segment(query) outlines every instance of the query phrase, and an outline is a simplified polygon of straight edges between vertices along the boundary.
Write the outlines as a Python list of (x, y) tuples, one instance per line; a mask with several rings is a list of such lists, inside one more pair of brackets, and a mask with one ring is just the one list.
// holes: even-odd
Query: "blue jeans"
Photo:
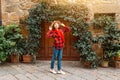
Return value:
[(53, 51), (51, 63), (51, 69), (54, 69), (54, 63), (57, 57), (58, 62), (57, 63), (58, 70), (61, 70), (62, 62), (62, 57), (63, 49), (57, 49), (54, 47), (53, 46)]

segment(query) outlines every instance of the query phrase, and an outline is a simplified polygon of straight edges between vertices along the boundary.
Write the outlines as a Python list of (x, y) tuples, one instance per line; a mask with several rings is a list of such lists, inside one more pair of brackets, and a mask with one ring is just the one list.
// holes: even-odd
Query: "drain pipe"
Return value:
[(0, 1), (0, 27), (2, 24), (2, 10), (1, 7), (2, 9), (1, 4), (1, 0)]

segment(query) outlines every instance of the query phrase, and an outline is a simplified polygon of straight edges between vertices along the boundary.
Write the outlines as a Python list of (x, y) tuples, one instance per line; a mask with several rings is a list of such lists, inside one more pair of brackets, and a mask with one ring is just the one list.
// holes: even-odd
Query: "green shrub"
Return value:
[(7, 26), (0, 26), (0, 61), (2, 61), (3, 62), (4, 60), (5, 62), (9, 55), (10, 55), (14, 53), (20, 52), (19, 51), (21, 47), (17, 47), (20, 45), (18, 44), (19, 40), (23, 37), (22, 36), (20, 32), (21, 31), (20, 27), (14, 24), (11, 24)]
[(4, 26), (0, 26), (0, 61), (4, 62), (4, 60), (5, 62), (7, 58), (9, 53), (9, 48), (11, 48), (11, 44), (10, 46), (11, 41), (6, 39), (5, 34), (5, 27)]
[(9, 53), (10, 55), (14, 54), (18, 55), (22, 54), (21, 50), (22, 46), (18, 46), (21, 44), (19, 44), (22, 38), (21, 29), (21, 27), (15, 24), (9, 24), (11, 25), (7, 25), (5, 28), (5, 35), (6, 39), (11, 41), (10, 46), (11, 44), (11, 48), (9, 49)]
[[(115, 21), (114, 21), (112, 17), (108, 16), (104, 16), (100, 18), (104, 18), (99, 21), (103, 22), (100, 24), (104, 24), (103, 26), (103, 30), (104, 34), (98, 37), (99, 44), (100, 42), (103, 49), (104, 54), (103, 55), (103, 59), (108, 60), (108, 61), (113, 59), (111, 58), (113, 57), (117, 54), (116, 53), (120, 48), (119, 39), (120, 41), (120, 31), (117, 27), (117, 25)], [(103, 23), (108, 22), (106, 24)]]

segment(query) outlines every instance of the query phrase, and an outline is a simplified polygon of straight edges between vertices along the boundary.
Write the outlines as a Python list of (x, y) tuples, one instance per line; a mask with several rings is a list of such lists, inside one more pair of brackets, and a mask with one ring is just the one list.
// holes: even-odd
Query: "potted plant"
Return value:
[(5, 37), (8, 38), (6, 39), (11, 41), (10, 46), (11, 44), (11, 48), (9, 50), (9, 54), (11, 57), (11, 62), (19, 62), (19, 56), (21, 53), (20, 49), (21, 47), (20, 45), (19, 47), (19, 42), (21, 38), (22, 40), (22, 36), (20, 32), (21, 32), (21, 30), (20, 26), (19, 26), (15, 24), (9, 24), (11, 25), (7, 25), (5, 28)]
[(89, 53), (85, 53), (87, 54), (83, 56), (85, 57), (81, 56), (82, 58), (82, 60), (83, 66), (88, 68), (88, 67), (92, 68), (96, 68), (99, 64), (96, 62), (98, 62), (98, 58), (95, 52), (87, 52)]
[(115, 54), (114, 52), (106, 52), (108, 53), (104, 53), (103, 56), (103, 60), (101, 64), (102, 67), (109, 67), (110, 60), (111, 61), (113, 61), (113, 56), (114, 58)]
[(23, 38), (21, 41), (21, 45), (20, 43), (22, 54), (22, 61), (26, 63), (30, 63), (35, 61), (33, 61), (33, 56), (32, 56), (29, 44), (30, 44), (26, 38)]
[(32, 56), (28, 53), (22, 55), (23, 61), (23, 62), (27, 63), (31, 63), (32, 61)]
[(0, 26), (0, 62), (5, 62), (8, 57), (9, 53), (9, 49), (11, 48), (10, 42), (12, 41), (6, 39), (5, 34), (5, 27), (4, 26)]
[(107, 18), (106, 17), (107, 23), (108, 24), (104, 25), (104, 32), (103, 30), (104, 34), (104, 35), (99, 36), (98, 40), (102, 47), (103, 51), (103, 63), (101, 64), (107, 63), (104, 65), (106, 66), (102, 65), (104, 67), (108, 67), (108, 63), (112, 61), (113, 61), (113, 57), (115, 56), (117, 51), (118, 51), (120, 47), (119, 44), (119, 40), (120, 34), (119, 29), (118, 29), (116, 24), (113, 20), (112, 17), (108, 16), (106, 16)]
[(19, 54), (17, 48), (18, 47), (12, 47), (10, 50), (11, 55), (10, 56), (11, 62), (14, 63), (19, 63)]
[(5, 62), (8, 57), (9, 53), (8, 50), (10, 47), (10, 42), (5, 40), (6, 39), (2, 39), (2, 41), (0, 37), (0, 42), (3, 42), (1, 43), (0, 44), (0, 62)]
[(28, 63), (32, 62), (32, 56), (29, 54), (27, 53), (22, 55), (23, 61), (23, 62)]
[(87, 31), (84, 33), (83, 32), (80, 38), (80, 39), (77, 40), (74, 44), (74, 45), (77, 49), (80, 54), (80, 57), (83, 59), (81, 60), (84, 67), (87, 67), (94, 68), (98, 67), (99, 63), (98, 59), (98, 55), (93, 51), (92, 46), (93, 42), (92, 44), (93, 40), (93, 38), (91, 32)]
[(118, 49), (117, 54), (114, 58), (116, 61), (120, 61), (120, 49), (119, 51)]
[(18, 63), (20, 61), (20, 57), (23, 53), (22, 52), (22, 46), (20, 46), (20, 43), (22, 42), (16, 42), (18, 43), (13, 46), (12, 47), (9, 51), (9, 52), (11, 56), (10, 55), (11, 61), (11, 62), (16, 63)]
[(116, 68), (120, 68), (120, 50), (118, 50), (116, 56), (114, 58), (115, 62), (114, 60), (114, 67)]

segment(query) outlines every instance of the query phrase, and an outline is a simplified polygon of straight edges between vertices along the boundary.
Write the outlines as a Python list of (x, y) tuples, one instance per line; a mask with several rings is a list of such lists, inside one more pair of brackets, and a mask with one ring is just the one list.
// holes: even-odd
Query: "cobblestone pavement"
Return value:
[[(80, 66), (80, 62), (78, 61), (63, 61), (63, 69), (66, 73), (65, 75), (57, 74), (53, 74), (49, 72), (50, 61), (37, 61), (36, 64), (32, 64), (18, 63), (19, 64), (8, 63), (1, 65), (0, 66), (0, 80), (120, 80), (120, 69), (112, 68), (102, 68), (100, 67), (96, 69), (89, 69), (83, 68)], [(56, 65), (55, 68), (56, 70)]]

